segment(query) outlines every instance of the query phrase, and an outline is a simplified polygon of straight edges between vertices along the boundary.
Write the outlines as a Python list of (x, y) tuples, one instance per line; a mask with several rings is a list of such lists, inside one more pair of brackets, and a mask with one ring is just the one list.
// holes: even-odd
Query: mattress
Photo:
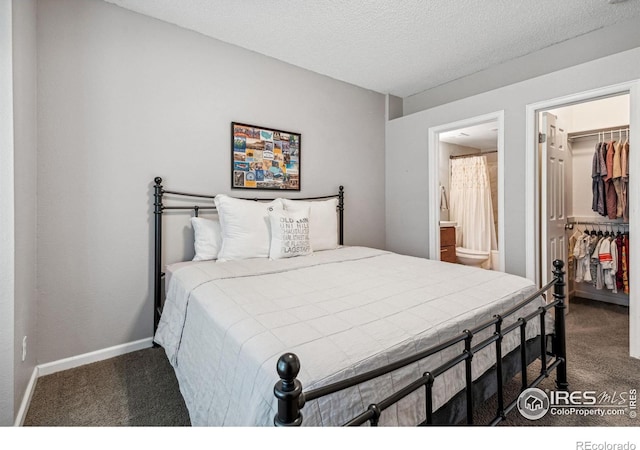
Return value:
[[(365, 247), (343, 247), (315, 253), (309, 256), (275, 260), (265, 258), (223, 262), (207, 261), (168, 267), (171, 277), (168, 283), (164, 308), (154, 340), (163, 347), (174, 368), (193, 426), (271, 426), (278, 407), (272, 390), (277, 381), (276, 362), (284, 352), (294, 352), (301, 360), (299, 378), (305, 390), (325, 385), (379, 367), (450, 339), (465, 329), (479, 325), (520, 302), (537, 289), (530, 280), (500, 272), (408, 256)], [(459, 354), (464, 346), (460, 344), (397, 371), (351, 388), (307, 403), (302, 410), (304, 426), (333, 426), (342, 424), (376, 402)], [(420, 389), (385, 411), (380, 418), (380, 425), (400, 426), (417, 424), (425, 418), (424, 389)], [(465, 387), (464, 364), (460, 364), (435, 380), (433, 401), (435, 410)], [(495, 363), (495, 346), (491, 345), (474, 355), (472, 363), (474, 380)], [(518, 346), (520, 337), (518, 329), (503, 339), (503, 355)], [(530, 304), (507, 324), (545, 304), (541, 298)], [(527, 340), (539, 333), (538, 321), (531, 321), (527, 328)], [(478, 341), (494, 333), (489, 329), (478, 334)]]

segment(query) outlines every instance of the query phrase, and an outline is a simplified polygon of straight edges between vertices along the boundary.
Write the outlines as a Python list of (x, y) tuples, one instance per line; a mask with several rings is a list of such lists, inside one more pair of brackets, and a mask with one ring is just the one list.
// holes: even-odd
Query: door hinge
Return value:
[(544, 133), (539, 133), (538, 140), (539, 143), (545, 143), (546, 141), (546, 134)]

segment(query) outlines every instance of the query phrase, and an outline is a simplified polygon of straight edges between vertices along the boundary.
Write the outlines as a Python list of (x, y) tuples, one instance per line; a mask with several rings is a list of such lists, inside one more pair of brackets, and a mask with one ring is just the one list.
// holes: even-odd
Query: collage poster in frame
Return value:
[(248, 124), (231, 122), (232, 145), (232, 177), (231, 188), (236, 189), (275, 190), (300, 190), (300, 166), (301, 134)]

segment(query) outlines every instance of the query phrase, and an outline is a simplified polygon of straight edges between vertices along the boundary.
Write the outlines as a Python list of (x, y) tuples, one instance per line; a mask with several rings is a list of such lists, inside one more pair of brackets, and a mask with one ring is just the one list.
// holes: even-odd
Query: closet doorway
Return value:
[[(429, 257), (433, 259), (473, 265), (493, 270), (504, 271), (503, 194), (503, 169), (504, 115), (502, 111), (456, 122), (429, 129), (429, 224)], [(473, 184), (461, 178), (462, 173), (476, 180)], [(462, 192), (471, 184), (477, 185), (471, 192)]]
[[(527, 144), (532, 158), (527, 172), (533, 180), (533, 187), (533, 199), (534, 235), (535, 248), (533, 262), (535, 269), (535, 279), (540, 285), (552, 280), (551, 263), (555, 258), (565, 261), (568, 304), (575, 297), (627, 306), (630, 317), (629, 352), (632, 357), (640, 357), (638, 302), (638, 289), (632, 281), (638, 279), (637, 256), (628, 250), (637, 225), (635, 195), (637, 188), (632, 175), (639, 163), (630, 150), (634, 130), (638, 130), (638, 83), (616, 86), (527, 107), (528, 120), (536, 125), (528, 129), (528, 137), (536, 140)], [(620, 159), (625, 151), (625, 143), (627, 149), (624, 163)], [(532, 275), (529, 264), (526, 273)], [(611, 173), (611, 179), (606, 176), (607, 170)]]
[[(548, 269), (542, 272), (543, 283), (551, 279), (550, 262), (558, 258), (566, 262), (568, 298), (578, 297), (629, 306), (628, 267), (629, 232), (627, 195), (628, 191), (628, 165), (630, 114), (629, 93), (562, 107), (539, 113), (540, 133), (540, 164), (542, 169), (541, 186), (541, 267)], [(598, 173), (594, 182), (594, 171)]]

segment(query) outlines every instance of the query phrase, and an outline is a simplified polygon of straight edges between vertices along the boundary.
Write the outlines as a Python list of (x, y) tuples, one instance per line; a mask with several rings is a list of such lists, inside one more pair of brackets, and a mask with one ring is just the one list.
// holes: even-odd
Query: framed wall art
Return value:
[(231, 185), (232, 189), (277, 190), (300, 190), (300, 168), (301, 134), (254, 125), (232, 122), (231, 129), (232, 162), (231, 175)]

